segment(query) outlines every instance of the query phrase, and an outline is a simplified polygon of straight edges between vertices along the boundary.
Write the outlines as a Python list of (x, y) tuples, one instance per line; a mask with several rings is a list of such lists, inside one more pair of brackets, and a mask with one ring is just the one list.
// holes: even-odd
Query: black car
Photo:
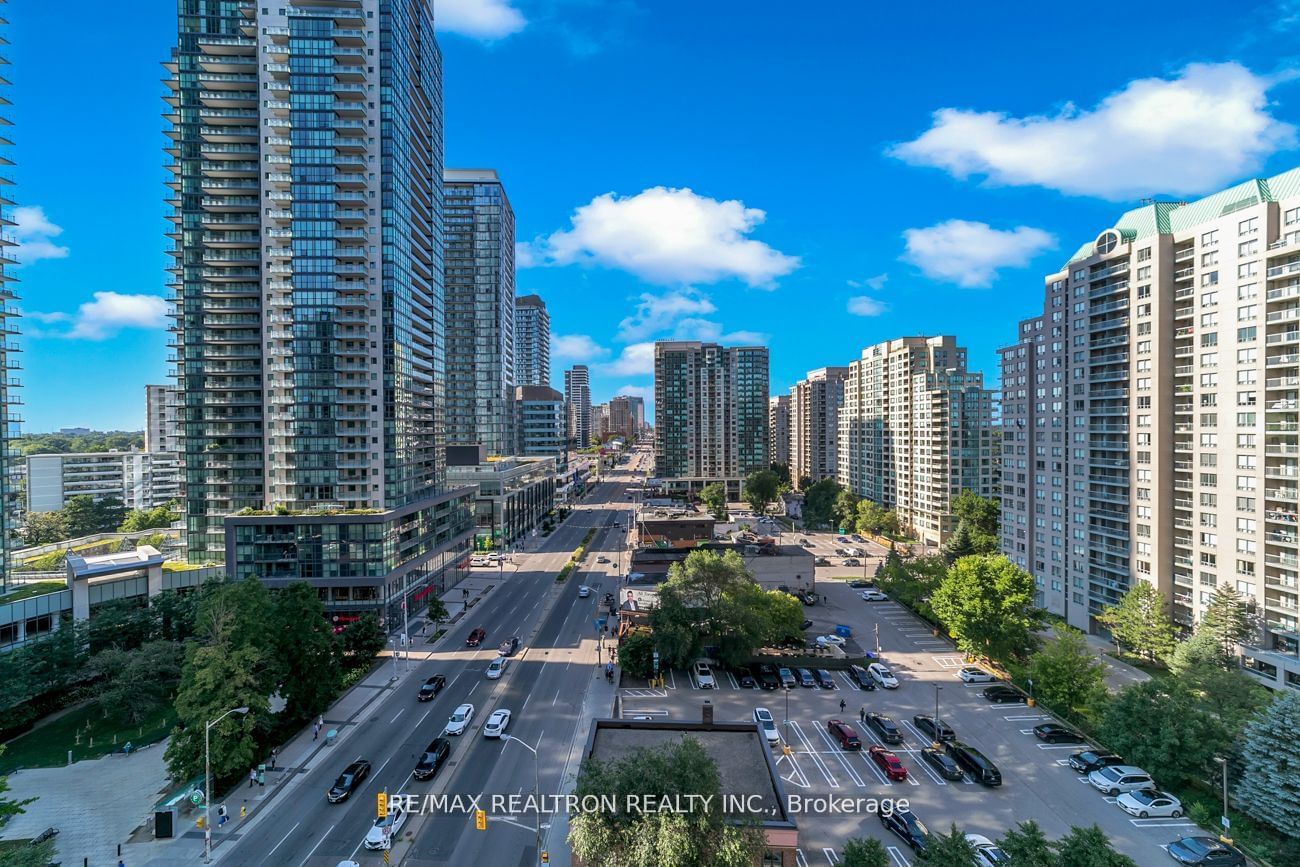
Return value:
[(1184, 837), (1169, 844), (1167, 850), (1172, 858), (1182, 864), (1200, 867), (1244, 867), (1247, 863), (1243, 854), (1233, 846), (1225, 844), (1214, 838), (1206, 836)]
[(327, 802), (332, 803), (338, 803), (348, 799), (351, 794), (358, 789), (372, 768), (370, 763), (362, 758), (348, 765), (336, 780), (332, 787), (327, 792)]
[(1086, 740), (1080, 733), (1058, 723), (1045, 723), (1034, 727), (1033, 732), (1038, 739), (1048, 743), (1082, 743)]
[(874, 712), (869, 712), (865, 714), (864, 722), (876, 731), (881, 741), (887, 744), (903, 744), (903, 735), (896, 723), (890, 717)]
[(809, 620), (804, 620), (801, 624), (800, 629), (805, 631), (813, 627), (813, 621)]
[(446, 683), (445, 675), (437, 674), (428, 678), (421, 686), (417, 695), (417, 700), (422, 702), (432, 700), (444, 687)]
[(823, 689), (836, 689), (837, 687), (832, 675), (828, 670), (822, 669), (816, 669), (813, 673), (818, 685)]
[(1026, 695), (1015, 688), (1004, 684), (998, 684), (985, 688), (982, 692), (983, 697), (994, 703), (1025, 703)]
[(932, 715), (924, 714), (918, 714), (913, 716), (913, 723), (918, 730), (930, 737), (932, 741), (944, 742), (955, 739), (955, 733), (946, 722), (941, 719), (936, 721)]
[(829, 559), (822, 556), (820, 556), (815, 558), (814, 562), (815, 566), (827, 566), (831, 565)]
[(908, 810), (895, 810), (893, 811), (882, 811), (878, 813), (883, 826), (897, 835), (915, 852), (925, 852), (928, 845), (930, 833), (924, 824)]
[(745, 668), (741, 667), (733, 670), (738, 683), (741, 688), (750, 689), (758, 688), (758, 682), (751, 672)]
[(990, 787), (1002, 785), (1002, 778), (999, 770), (994, 763), (972, 746), (954, 740), (944, 743), (945, 750), (952, 759), (977, 782)]
[(848, 671), (849, 678), (861, 689), (867, 691), (872, 691), (876, 689), (876, 684), (874, 680), (866, 669), (857, 665), (850, 665)]
[(486, 637), (486, 630), (482, 627), (477, 627), (470, 632), (466, 640), (466, 646), (471, 647), (478, 647)]
[(777, 690), (780, 686), (780, 680), (777, 675), (775, 670), (771, 665), (765, 664), (759, 664), (752, 667), (752, 670), (760, 688), (764, 690)]
[(953, 759), (944, 752), (929, 746), (921, 751), (922, 758), (943, 777), (950, 781), (960, 781), (964, 779), (963, 772)]
[(505, 657), (511, 657), (517, 652), (520, 645), (520, 640), (518, 636), (513, 636), (500, 644), (498, 651), (499, 655)]
[(1125, 764), (1125, 760), (1121, 756), (1089, 750), (1071, 754), (1068, 760), (1069, 766), (1078, 773), (1085, 775), (1107, 766)]
[(433, 778), (449, 757), (450, 751), (450, 742), (445, 738), (440, 737), (434, 739), (428, 746), (417, 763), (413, 772), (414, 779), (423, 781)]
[(858, 579), (849, 583), (849, 587), (856, 589), (874, 588), (874, 582), (869, 580)]

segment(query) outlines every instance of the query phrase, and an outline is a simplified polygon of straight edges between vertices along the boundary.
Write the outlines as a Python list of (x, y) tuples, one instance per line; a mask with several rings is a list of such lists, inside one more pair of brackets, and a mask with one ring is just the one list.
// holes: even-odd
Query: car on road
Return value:
[(859, 579), (849, 582), (849, 588), (859, 589), (870, 588), (874, 587), (874, 582), (870, 580)]
[(714, 676), (708, 663), (702, 660), (693, 663), (693, 672), (697, 685), (701, 689), (712, 689), (716, 688), (716, 682)]
[(467, 729), (475, 711), (474, 704), (466, 703), (459, 706), (454, 710), (447, 723), (445, 733), (449, 735), (459, 735), (464, 733)]
[(906, 768), (895, 753), (882, 746), (871, 746), (868, 751), (869, 758), (879, 767), (889, 780), (898, 781), (906, 781), (908, 773)]
[(998, 681), (998, 678), (994, 675), (977, 666), (967, 666), (962, 668), (957, 672), (957, 676), (965, 683), (993, 683)]
[(1178, 798), (1166, 792), (1142, 790), (1120, 794), (1116, 799), (1116, 804), (1126, 812), (1139, 818), (1180, 818), (1184, 812), (1183, 806)]
[(841, 565), (845, 567), (860, 567), (862, 564), (860, 560), (854, 557), (844, 558)]
[(364, 840), (364, 847), (371, 851), (386, 850), (391, 848), (393, 839), (400, 831), (405, 822), (408, 813), (395, 803), (390, 806), (386, 816), (375, 819)]
[(819, 556), (814, 558), (814, 566), (831, 566), (831, 561), (827, 557)]
[(486, 630), (480, 626), (472, 630), (467, 637), (466, 642), (466, 646), (471, 647), (479, 647), (486, 636)]
[(598, 556), (596, 562), (599, 564), (607, 564), (611, 562), (608, 557), (602, 555)]
[(987, 837), (979, 834), (969, 833), (964, 836), (966, 841), (975, 852), (975, 864), (979, 867), (998, 867), (1011, 863), (1011, 858)]
[(417, 700), (421, 702), (432, 700), (445, 686), (446, 682), (445, 675), (435, 674), (426, 679), (424, 683), (421, 685), (417, 694)]
[(871, 663), (868, 667), (868, 671), (877, 684), (886, 689), (896, 689), (899, 685), (899, 681), (886, 666), (880, 663)]
[(805, 619), (801, 624), (800, 629), (805, 631), (813, 626), (813, 621)]
[(775, 668), (769, 664), (756, 664), (752, 669), (761, 689), (766, 690), (775, 690), (780, 687), (781, 682), (777, 675)]
[(804, 547), (813, 547), (813, 544), (808, 538), (804, 537), (799, 539), (799, 544)]
[(433, 778), (448, 759), (450, 754), (450, 741), (443, 737), (439, 737), (431, 741), (415, 766), (413, 773), (414, 779), (422, 781)]
[(499, 655), (505, 657), (511, 657), (517, 652), (520, 645), (520, 640), (518, 636), (514, 636), (501, 644), (498, 649)]
[(799, 680), (790, 668), (784, 667), (780, 667), (777, 672), (781, 682), (782, 687), (787, 688), (791, 688), (799, 685)]
[(1084, 775), (1108, 766), (1125, 764), (1124, 759), (1116, 754), (1103, 753), (1095, 750), (1087, 750), (1075, 753), (1068, 758), (1068, 763), (1071, 769)]
[(922, 759), (948, 781), (960, 781), (964, 779), (963, 772), (956, 762), (943, 751), (930, 747), (921, 750)]
[(485, 673), (486, 679), (499, 679), (507, 668), (509, 661), (508, 657), (498, 656), (487, 667)]
[(832, 675), (828, 670), (822, 669), (817, 669), (813, 672), (819, 687), (823, 689), (836, 689), (837, 686)]
[(1085, 738), (1078, 732), (1058, 723), (1044, 723), (1033, 727), (1034, 736), (1047, 743), (1085, 743)]
[(858, 534), (851, 534), (849, 538), (853, 541), (861, 544), (866, 542), (866, 539), (862, 536)]
[(990, 787), (1002, 785), (1002, 776), (997, 766), (977, 749), (969, 745), (956, 740), (944, 742), (944, 749), (955, 762), (977, 782)]
[(1129, 765), (1113, 765), (1088, 773), (1088, 782), (1095, 788), (1107, 795), (1112, 796), (1140, 790), (1155, 790), (1156, 786), (1150, 775), (1140, 768)]
[(804, 668), (799, 668), (796, 672), (800, 686), (806, 688), (816, 688), (818, 684), (811, 671)]
[(843, 750), (861, 750), (861, 742), (856, 732), (848, 725), (838, 719), (828, 720), (827, 726), (830, 736), (837, 741)]
[(882, 742), (889, 744), (903, 744), (903, 735), (896, 723), (889, 717), (876, 712), (866, 712), (864, 720), (867, 725), (874, 729)]
[(818, 645), (825, 646), (829, 645), (842, 646), (846, 643), (846, 639), (838, 635), (824, 635), (819, 637), (815, 640)]
[(364, 759), (357, 759), (345, 767), (332, 786), (327, 792), (327, 802), (332, 803), (339, 803), (346, 800), (357, 790), (368, 775), (371, 769), (371, 763)]
[(882, 810), (877, 813), (883, 826), (898, 836), (915, 852), (925, 852), (929, 843), (930, 833), (924, 824), (912, 814), (910, 810), (898, 810), (888, 811)]
[(499, 738), (503, 736), (512, 716), (511, 711), (507, 709), (496, 709), (489, 717), (486, 722), (482, 731), (483, 736), (489, 738)]
[(1172, 842), (1166, 847), (1169, 854), (1174, 860), (1182, 864), (1198, 867), (1245, 867), (1247, 862), (1243, 854), (1236, 848), (1212, 837), (1204, 836), (1183, 837)]
[(1025, 703), (1027, 697), (1016, 688), (1003, 684), (998, 684), (984, 689), (980, 692), (986, 700), (995, 703)]
[(843, 544), (847, 544), (851, 542), (851, 539), (846, 536), (841, 535), (836, 537), (836, 542)]
[(931, 714), (918, 714), (913, 716), (913, 723), (918, 730), (930, 737), (932, 741), (944, 742), (955, 739), (955, 733), (943, 719), (936, 720)]
[(588, 598), (591, 594), (592, 588), (586, 585), (580, 585), (578, 589), (578, 594), (579, 598)]
[(481, 567), (489, 565), (489, 562), (487, 558), (483, 556), (472, 556), (470, 562), (471, 567)]
[(764, 736), (769, 744), (774, 744), (780, 742), (780, 737), (777, 731), (774, 720), (771, 713), (768, 709), (761, 707), (757, 707), (753, 712), (753, 718), (760, 728)]
[(881, 591), (873, 589), (868, 589), (861, 592), (861, 597), (864, 601), (873, 602), (881, 602), (888, 601), (888, 596)]
[(867, 670), (861, 666), (851, 664), (848, 669), (848, 675), (851, 680), (864, 691), (874, 691), (876, 688), (876, 683)]

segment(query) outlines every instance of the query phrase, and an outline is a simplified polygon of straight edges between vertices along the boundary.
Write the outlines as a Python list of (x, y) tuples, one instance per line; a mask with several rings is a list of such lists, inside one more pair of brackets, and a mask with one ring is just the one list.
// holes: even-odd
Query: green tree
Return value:
[(861, 498), (857, 494), (846, 488), (841, 488), (836, 495), (832, 511), (832, 520), (836, 528), (843, 527), (846, 531), (852, 531), (856, 522), (858, 504)]
[(95, 654), (87, 664), (88, 671), (101, 681), (94, 694), (99, 705), (114, 721), (127, 725), (140, 723), (161, 709), (171, 705), (180, 683), (184, 651), (180, 643), (164, 640), (148, 642), (133, 650), (110, 648)]
[(964, 557), (970, 556), (977, 553), (968, 524), (963, 520), (958, 523), (953, 533), (944, 543), (942, 547), (942, 555), (947, 562), (951, 564)]
[(270, 592), (258, 578), (251, 575), (241, 581), (218, 584), (201, 602), (197, 616), (197, 633), (206, 644), (224, 648), (229, 651), (249, 649), (254, 652), (245, 659), (266, 695), (274, 694), (283, 677), (283, 668), (275, 653), (276, 637), (272, 627), (274, 604)]
[(178, 504), (173, 501), (148, 510), (131, 510), (127, 512), (119, 527), (119, 532), (136, 532), (148, 529), (169, 527), (179, 517)]
[(1247, 725), (1241, 739), (1241, 773), (1234, 789), (1238, 806), (1251, 816), (1293, 838), (1300, 838), (1300, 756), (1296, 744), (1296, 732), (1300, 730), (1300, 694), (1292, 690), (1283, 690), (1274, 694), (1272, 702)]
[(1156, 770), (1166, 785), (1177, 786), (1204, 778), (1213, 764), (1213, 757), (1230, 747), (1230, 735), (1218, 721), (1199, 707), (1193, 697), (1176, 682), (1153, 680), (1125, 687), (1106, 709), (1099, 732), (1099, 739), (1135, 765)]
[(102, 603), (94, 609), (88, 627), (88, 634), (91, 650), (96, 651), (109, 647), (127, 650), (137, 648), (150, 638), (155, 624), (144, 599), (118, 599)]
[(64, 527), (70, 538), (115, 531), (121, 524), (125, 516), (125, 507), (120, 499), (110, 497), (97, 501), (89, 495), (78, 495), (68, 499), (61, 510)]
[(0, 851), (0, 867), (46, 867), (55, 862), (55, 842), (52, 838), (38, 843), (30, 843), (24, 846), (15, 848), (8, 848)]
[(1096, 707), (1106, 694), (1104, 683), (1105, 666), (1092, 652), (1083, 633), (1059, 624), (1054, 624), (1052, 638), (1030, 657), (1026, 673), (1033, 681), (1035, 697), (1045, 706), (1069, 714), (1080, 714), (1091, 708)]
[(843, 867), (891, 867), (891, 862), (887, 851), (882, 843), (876, 838), (851, 838), (845, 841), (841, 847), (839, 864)]
[(196, 591), (183, 592), (175, 590), (166, 590), (154, 597), (150, 602), (149, 612), (153, 620), (151, 631), (153, 637), (175, 641), (184, 641), (194, 636), (199, 602), (219, 582), (211, 581)]
[(283, 713), (285, 720), (304, 721), (326, 709), (341, 685), (341, 642), (334, 633), (316, 589), (299, 580), (276, 593), (271, 625), (275, 636), (274, 656), (279, 660), (281, 675), (279, 691), (286, 703)]
[(1037, 645), (1035, 633), (1041, 621), (1041, 614), (1034, 604), (1034, 582), (1031, 576), (1002, 555), (974, 555), (957, 560), (934, 592), (930, 604), (936, 616), (947, 626), (961, 649), (971, 654), (1002, 661), (1023, 658)]
[(933, 594), (948, 574), (948, 566), (942, 557), (936, 556), (916, 559), (905, 563), (892, 548), (877, 573), (877, 585), (892, 599), (916, 611), (923, 617), (933, 622), (938, 620), (930, 604)]
[(708, 511), (717, 521), (725, 522), (728, 516), (727, 499), (724, 486), (720, 483), (712, 483), (703, 487), (700, 492), (700, 499)]
[(578, 814), (571, 820), (568, 840), (575, 855), (592, 867), (622, 867), (629, 864), (653, 864), (659, 867), (750, 867), (764, 847), (764, 839), (756, 822), (741, 825), (731, 824), (721, 810), (719, 773), (714, 759), (694, 738), (688, 737), (653, 749), (640, 749), (612, 762), (585, 759), (579, 774), (575, 793), (579, 798), (612, 796), (622, 805), (634, 797), (681, 797), (692, 795), (710, 798), (709, 807), (685, 812), (590, 811)]
[(1130, 858), (1115, 851), (1107, 835), (1095, 824), (1086, 828), (1072, 827), (1068, 833), (1054, 844), (1057, 854), (1057, 866), (1062, 867), (1137, 867), (1137, 862)]
[(1202, 632), (1179, 644), (1169, 659), (1169, 666), (1179, 683), (1195, 697), (1203, 708), (1217, 717), (1231, 734), (1239, 733), (1250, 718), (1269, 703), (1271, 693), (1238, 667), (1233, 659), (1225, 656), (1217, 638), (1209, 633)]
[(867, 533), (873, 535), (885, 535), (896, 534), (899, 530), (898, 516), (895, 512), (869, 500), (864, 499), (857, 502), (856, 515), (856, 530), (861, 533)]
[(969, 490), (963, 490), (952, 502), (952, 513), (959, 521), (967, 524), (974, 553), (989, 554), (997, 553), (999, 546), (1000, 504), (996, 499), (984, 498)]
[(998, 841), (998, 845), (1009, 857), (1011, 862), (1019, 867), (1056, 867), (1056, 857), (1050, 842), (1036, 822), (1030, 820), (1019, 823), (1016, 828), (1008, 830)]
[(919, 861), (927, 867), (969, 867), (975, 863), (976, 850), (965, 838), (964, 833), (954, 822), (947, 833), (933, 833)]
[(757, 470), (747, 476), (744, 483), (744, 498), (756, 514), (761, 514), (765, 513), (769, 504), (775, 500), (778, 495), (780, 479), (772, 470)]
[(441, 598), (431, 594), (428, 598), (429, 599), (425, 613), (425, 617), (434, 624), (435, 630), (442, 621), (447, 620), (449, 615), (446, 607)]
[(247, 706), (251, 710), (245, 715), (233, 714), (211, 729), (210, 741), (212, 774), (215, 780), (229, 782), (244, 774), (255, 765), (259, 752), (256, 735), (266, 713), (269, 695), (264, 689), (256, 670), (262, 664), (256, 649), (248, 646), (232, 650), (222, 646), (192, 643), (187, 649), (181, 684), (175, 700), (178, 722), (163, 756), (172, 779), (178, 782), (202, 775), (204, 767), (204, 726), (233, 708)]
[(1243, 643), (1250, 637), (1252, 630), (1245, 601), (1240, 593), (1231, 585), (1223, 583), (1216, 588), (1196, 630), (1197, 634), (1206, 634), (1215, 638), (1223, 650), (1224, 658), (1235, 659), (1238, 652), (1238, 645)]
[(1117, 647), (1125, 648), (1153, 662), (1167, 657), (1175, 648), (1175, 629), (1168, 613), (1165, 598), (1154, 585), (1145, 581), (1137, 581), (1116, 605), (1108, 607), (1095, 619), (1110, 630)]
[(777, 475), (782, 485), (789, 487), (793, 482), (790, 465), (774, 462), (769, 465), (769, 469)]
[(813, 482), (801, 479), (800, 488), (804, 494), (803, 515), (802, 519), (804, 526), (815, 529), (829, 527), (833, 519), (837, 499), (841, 491), (841, 486), (833, 479), (827, 478)]
[(62, 511), (50, 511), (46, 512), (30, 512), (26, 514), (24, 538), (26, 545), (33, 546), (49, 544), (66, 540), (70, 537)]
[(618, 652), (618, 662), (623, 671), (630, 676), (638, 678), (648, 678), (653, 675), (653, 655), (655, 647), (654, 639), (650, 633), (643, 631), (638, 631), (630, 634), (623, 640)]
[(374, 613), (365, 613), (357, 620), (346, 625), (341, 632), (341, 636), (344, 654), (351, 659), (354, 665), (367, 665), (387, 646), (387, 639)]

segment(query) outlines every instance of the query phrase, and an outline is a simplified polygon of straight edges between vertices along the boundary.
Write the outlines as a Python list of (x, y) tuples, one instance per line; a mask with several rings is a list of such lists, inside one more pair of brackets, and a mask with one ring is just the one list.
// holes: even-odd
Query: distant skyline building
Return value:
[(62, 509), (73, 496), (90, 496), (96, 501), (112, 498), (120, 499), (127, 508), (148, 510), (181, 499), (181, 464), (177, 453), (111, 452), (35, 454), (25, 457), (27, 486), (25, 507), (27, 512), (47, 512)]
[(593, 432), (592, 423), (592, 409), (590, 393), (589, 371), (587, 365), (575, 365), (564, 373), (564, 391), (566, 403), (566, 436), (572, 448), (581, 449), (590, 446)]
[(824, 367), (808, 372), (806, 378), (797, 382), (790, 390), (789, 403), (789, 463), (794, 486), (799, 487), (803, 479), (809, 479), (814, 483), (822, 479), (836, 477), (838, 472), (839, 415), (844, 396), (844, 384), (849, 372), (848, 367)]
[(550, 387), (550, 317), (544, 301), (538, 294), (516, 296), (514, 317), (515, 339), (515, 386), (539, 386)]
[(632, 397), (626, 396), (615, 396), (608, 402), (608, 428), (610, 433), (621, 435), (628, 441), (634, 439), (636, 430), (635, 411)]
[[(20, 382), (12, 373), (20, 368), (17, 319), (21, 314), (12, 303), (20, 299), (12, 287), (18, 278), (9, 269), (17, 264), (10, 250), (17, 243), (10, 234), (0, 232), (0, 333), (4, 334), (0, 342), (0, 392), (0, 460), (0, 590), (7, 587), (9, 554), (14, 548), (19, 500), (18, 477), (22, 471), (12, 449), (11, 441), (18, 436), (21, 419), (15, 411), (23, 402), (16, 392)], [(15, 225), (11, 210), (16, 204), (7, 191), (0, 190), (0, 225), (12, 229)], [(6, 154), (13, 143), (6, 136), (0, 136), (0, 165), (14, 165)], [(0, 175), (0, 186), (9, 186), (13, 181), (6, 175)], [(11, 127), (13, 122), (8, 117), (0, 117), (0, 126)], [(8, 66), (8, 59), (0, 55), (0, 64)], [(7, 86), (11, 83), (0, 76), (0, 85)], [(8, 105), (9, 101), (0, 96), (0, 104)], [(8, 44), (0, 38), (0, 45)], [(8, 24), (1, 18), (0, 24)]]
[(639, 437), (644, 434), (646, 427), (645, 401), (644, 397), (636, 395), (623, 395), (629, 400), (633, 416), (634, 436)]
[(444, 252), (446, 312), (447, 444), (482, 444), (489, 455), (509, 455), (514, 449), (515, 329), (515, 231), (513, 210), (495, 169), (445, 169), (444, 174), (446, 247)]
[(180, 418), (181, 404), (179, 391), (172, 385), (145, 385), (146, 405), (144, 436), (144, 452), (180, 452), (181, 448), (180, 438), (181, 428)]
[(791, 450), (791, 416), (790, 411), (791, 399), (790, 395), (776, 395), (769, 398), (768, 416), (769, 454), (772, 463), (790, 466)]
[(991, 437), (993, 393), (984, 387), (982, 374), (967, 372), (967, 350), (958, 346), (953, 336), (900, 338), (870, 346), (848, 368), (840, 416), (838, 481), (860, 496), (896, 511), (902, 523), (926, 544), (942, 544), (955, 527), (951, 502), (965, 489), (984, 497), (992, 497), (993, 466)]
[(563, 470), (566, 464), (566, 445), (565, 428), (566, 424), (565, 401), (562, 393), (547, 386), (518, 386), (516, 390), (516, 427), (518, 435), (517, 455), (536, 457), (549, 456), (556, 458), (558, 469)]
[(769, 363), (767, 347), (753, 346), (728, 347), (695, 341), (660, 341), (655, 343), (655, 476), (663, 480), (666, 490), (678, 493), (695, 492), (711, 482), (723, 482), (731, 499), (739, 499), (744, 478), (751, 472), (769, 467), (768, 401)]

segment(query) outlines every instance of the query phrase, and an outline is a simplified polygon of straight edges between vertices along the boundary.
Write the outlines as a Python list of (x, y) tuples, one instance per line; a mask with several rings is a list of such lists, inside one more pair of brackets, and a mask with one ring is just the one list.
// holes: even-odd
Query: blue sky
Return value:
[[(1015, 339), (1015, 321), (1039, 309), (1042, 277), (1144, 196), (1188, 198), (1298, 165), (1300, 2), (1129, 4), (1123, 8), (1040, 3), (808, 4), (722, 0), (443, 0), (437, 5), (445, 60), (447, 165), (498, 169), (514, 207), (520, 244), (518, 290), (542, 294), (553, 314), (553, 380), (572, 362), (592, 365), (594, 399), (651, 391), (651, 341), (671, 336), (765, 343), (771, 347), (772, 391), (779, 394), (811, 368), (851, 362), (865, 345), (906, 334), (956, 333), (990, 381), (996, 380), (996, 348)], [(102, 2), (8, 3), (9, 77), (22, 268), (25, 431), (77, 426), (139, 429), (143, 423), (143, 384), (166, 381), (162, 68), (176, 33), (174, 0), (136, 0), (128, 15), (105, 15)]]

